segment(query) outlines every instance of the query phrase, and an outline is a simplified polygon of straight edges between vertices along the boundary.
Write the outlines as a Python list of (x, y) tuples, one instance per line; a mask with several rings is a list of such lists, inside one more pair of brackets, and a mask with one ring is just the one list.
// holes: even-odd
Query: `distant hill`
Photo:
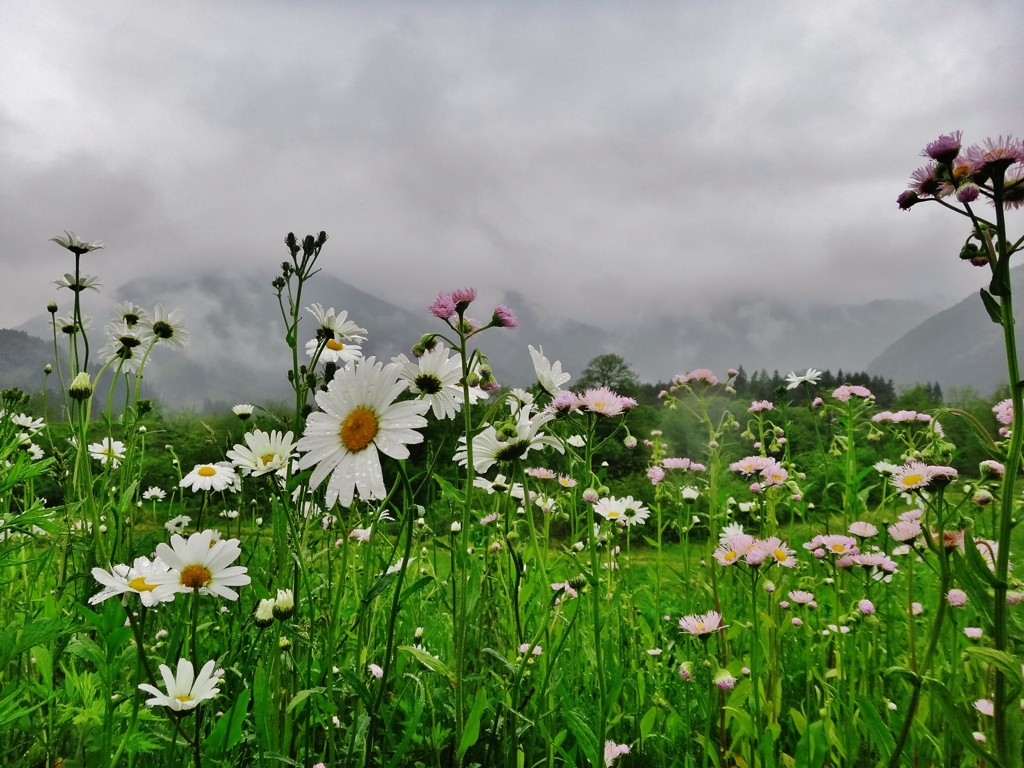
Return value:
[[(938, 382), (943, 389), (969, 386), (986, 396), (1008, 382), (1002, 328), (991, 321), (978, 294), (973, 294), (961, 302), (927, 319), (899, 338), (868, 364), (869, 372), (892, 379), (898, 384)], [(1011, 269), (1011, 284), (1016, 297), (1024, 296), (1024, 265)], [(1024, 310), (1018, 297), (1018, 314)], [(1023, 338), (1018, 334), (1018, 352)]]
[[(687, 313), (685, 308), (638, 307), (632, 324), (612, 331), (558, 315), (558, 307), (540, 306), (521, 294), (508, 293), (501, 299), (516, 312), (521, 326), (514, 330), (492, 329), (479, 337), (500, 382), (509, 386), (527, 386), (534, 380), (528, 345), (543, 346), (545, 354), (577, 379), (592, 358), (609, 352), (621, 355), (646, 382), (667, 381), (673, 374), (707, 366), (719, 371), (742, 364), (750, 372), (761, 369), (786, 371), (807, 368), (861, 370), (878, 353), (939, 308), (926, 301), (879, 301), (857, 306), (797, 305), (780, 301), (738, 302), (705, 316)], [(157, 302), (184, 311), (192, 343), (185, 351), (155, 350), (146, 378), (147, 387), (169, 407), (216, 408), (248, 400), (259, 402), (289, 399), (291, 391), (285, 375), (291, 364), (283, 336), (281, 316), (268, 274), (254, 271), (195, 275), (185, 280), (154, 278), (134, 280), (106, 294), (84, 293), (86, 312), (93, 315), (93, 335), (99, 336), (115, 303), (128, 300), (151, 309)], [(349, 312), (349, 317), (370, 331), (363, 352), (385, 360), (410, 349), (423, 333), (445, 329), (425, 308), (433, 296), (425, 296), (421, 311), (411, 312), (365, 292), (323, 271), (308, 285), (302, 299), (303, 307), (315, 302)], [(42, 314), (19, 326), (19, 330), (44, 340), (50, 339), (49, 316)], [(316, 332), (311, 318), (304, 320), (300, 334), (303, 344)], [(469, 312), (481, 322), (489, 319), (490, 305)]]
[(45, 365), (53, 361), (53, 347), (41, 339), (19, 330), (0, 329), (0, 389), (16, 387), (26, 392), (41, 390), (44, 376), (43, 370)]

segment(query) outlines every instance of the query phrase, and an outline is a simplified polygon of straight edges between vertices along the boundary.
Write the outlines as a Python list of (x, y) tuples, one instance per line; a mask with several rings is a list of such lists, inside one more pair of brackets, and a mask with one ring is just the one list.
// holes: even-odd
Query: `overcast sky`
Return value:
[(0, 0), (0, 327), (17, 325), (61, 295), (52, 284), (74, 261), (48, 239), (67, 228), (108, 248), (86, 257), (86, 268), (111, 289), (139, 275), (262, 267), (270, 278), (285, 255), (285, 233), (329, 232), (323, 267), (362, 289), (419, 312), (438, 290), (472, 283), (492, 293), (514, 289), (542, 303), (560, 303), (564, 314), (612, 328), (654, 306), (686, 312), (708, 310), (738, 295), (855, 303), (877, 298), (964, 297), (986, 277), (955, 258), (966, 232), (958, 218), (927, 206), (901, 213), (894, 203), (926, 142), (947, 131), (963, 128), (967, 142), (1024, 130), (1022, 91), (1024, 4), (1016, 2), (387, 2), (65, 2)]

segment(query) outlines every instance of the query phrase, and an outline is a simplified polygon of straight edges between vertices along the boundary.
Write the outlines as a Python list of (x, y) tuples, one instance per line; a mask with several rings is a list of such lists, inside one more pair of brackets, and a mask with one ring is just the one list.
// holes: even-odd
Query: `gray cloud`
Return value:
[(1022, 128), (1024, 107), (1013, 95), (1023, 56), (1015, 38), (1024, 10), (1013, 3), (907, 5), (848, 1), (832, 3), (429, 3), (224, 2), (143, 6), (125, 1), (68, 6), (54, 1), (5, 8), (0, 32), (0, 262), (0, 325), (17, 325), (54, 296), (50, 282), (68, 267), (48, 238), (66, 227), (110, 245), (86, 266), (112, 286), (136, 277), (265, 264), (269, 273), (283, 257), (282, 235), (327, 229), (329, 270), (365, 290), (418, 310), (441, 288), (472, 282), (496, 296), (507, 289), (562, 308), (565, 314), (608, 327), (630, 323), (639, 312), (706, 312), (738, 298), (851, 303), (881, 298), (960, 297), (983, 279), (954, 259), (962, 226), (938, 211), (897, 212), (894, 203), (924, 143), (943, 131), (963, 127), (969, 141)]

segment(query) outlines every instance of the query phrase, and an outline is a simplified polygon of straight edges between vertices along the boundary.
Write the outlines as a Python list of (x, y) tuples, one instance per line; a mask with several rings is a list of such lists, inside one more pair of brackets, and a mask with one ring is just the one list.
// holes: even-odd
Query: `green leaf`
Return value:
[(647, 738), (653, 730), (656, 720), (658, 709), (653, 705), (645, 714), (641, 720), (640, 725), (641, 743), (645, 742)]
[(986, 310), (994, 323), (1002, 325), (1002, 321), (1001, 308), (998, 302), (992, 296), (989, 292), (982, 288), (980, 291), (980, 295)]
[(805, 731), (807, 726), (807, 722), (806, 718), (802, 713), (792, 707), (790, 710), (790, 715), (798, 734), (802, 736)]
[(477, 692), (475, 699), (465, 726), (456, 757), (457, 764), (461, 762), (469, 748), (475, 744), (479, 737), (481, 719), (487, 704), (486, 688), (480, 687)]
[[(970, 646), (965, 649), (965, 653), (982, 661), (994, 665), (1007, 676), (1012, 691), (1015, 687), (1018, 691), (1020, 687), (1022, 665), (1020, 660), (1008, 652), (980, 646)], [(1008, 698), (1015, 698), (1016, 692), (1008, 693)]]
[(428, 668), (443, 675), (454, 682), (454, 675), (445, 664), (428, 653), (418, 648), (410, 646), (399, 646), (398, 650), (408, 653)]
[(326, 689), (322, 687), (316, 687), (318, 688), (305, 689), (296, 693), (287, 706), (286, 711), (290, 713), (295, 708), (312, 695), (323, 695), (323, 693)]
[(439, 475), (435, 474), (434, 478), (440, 487), (442, 493), (442, 497), (454, 504), (460, 506), (465, 504), (465, 494)]
[(218, 719), (214, 728), (203, 744), (208, 752), (218, 753), (224, 753), (233, 749), (242, 740), (242, 730), (252, 692), (248, 689), (243, 689), (237, 700), (223, 716)]
[(886, 760), (890, 757), (895, 748), (895, 740), (870, 699), (864, 697), (859, 700), (861, 714), (867, 726), (872, 743), (879, 751)]
[(253, 686), (254, 708), (254, 715), (257, 734), (262, 750), (266, 752), (276, 750), (277, 746), (277, 733), (273, 725), (273, 700), (270, 688), (270, 676), (269, 671), (263, 663), (259, 662), (256, 669)]
[(990, 292), (995, 296), (1006, 297), (1010, 296), (1011, 292), (1011, 286), (1009, 276), (1009, 269), (1008, 258), (1005, 257), (998, 260), (993, 269), (993, 276), (989, 288)]
[(964, 543), (967, 562), (971, 567), (976, 575), (993, 587), (998, 586), (1000, 582), (989, 568), (988, 564), (982, 556), (972, 535), (968, 532), (964, 537)]
[(820, 721), (816, 721), (808, 726), (803, 735), (797, 743), (794, 755), (797, 767), (805, 768), (822, 768), (827, 752), (827, 740), (824, 723)]
[(574, 710), (568, 710), (565, 715), (569, 729), (574, 735), (581, 750), (592, 766), (599, 766), (604, 761), (599, 759), (597, 738), (583, 717)]

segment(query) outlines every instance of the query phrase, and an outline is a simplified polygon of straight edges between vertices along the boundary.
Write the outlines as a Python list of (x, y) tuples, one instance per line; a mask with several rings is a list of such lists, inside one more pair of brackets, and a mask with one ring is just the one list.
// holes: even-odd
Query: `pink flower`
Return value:
[(1004, 399), (991, 408), (999, 423), (1007, 426), (1012, 425), (1013, 419), (1013, 406), (1012, 399)]
[(964, 159), (970, 164), (973, 174), (981, 173), (987, 176), (997, 172), (1003, 172), (1011, 165), (1018, 163), (1024, 163), (1024, 143), (1009, 136), (1001, 137), (995, 140), (987, 138), (983, 146), (973, 145), (964, 151)]
[(877, 527), (869, 523), (862, 521), (854, 521), (848, 528), (849, 533), (859, 537), (865, 538), (875, 536), (878, 531)]
[(383, 676), (383, 669), (379, 665), (370, 663), (367, 668), (368, 673), (372, 675), (375, 679), (381, 679)]
[(788, 592), (788, 597), (795, 603), (802, 605), (811, 604), (814, 600), (814, 596), (812, 593), (805, 591), (797, 590)]
[(852, 395), (864, 399), (873, 399), (874, 395), (865, 387), (858, 385), (845, 385), (836, 389), (832, 394), (834, 398), (844, 403), (848, 401)]
[(858, 604), (858, 608), (863, 615), (870, 615), (875, 613), (875, 607), (871, 601), (867, 599), (861, 599)]
[(663, 481), (665, 477), (665, 471), (660, 467), (656, 466), (647, 471), (647, 476), (652, 485), (657, 485)]
[(963, 590), (957, 589), (950, 589), (946, 596), (947, 602), (954, 607), (961, 607), (968, 602), (968, 595)]
[(902, 542), (908, 541), (915, 538), (921, 534), (922, 530), (921, 523), (917, 520), (902, 520), (888, 527), (888, 531), (890, 535), (894, 540)]
[(569, 488), (575, 487), (577, 485), (577, 481), (570, 476), (566, 475), (558, 475), (558, 482), (562, 487)]
[(679, 621), (679, 627), (690, 634), (699, 637), (705, 637), (728, 626), (729, 625), (721, 625), (722, 615), (715, 611), (711, 611), (702, 615), (689, 615), (682, 617)]
[(450, 296), (451, 300), (455, 303), (458, 309), (460, 308), (464, 311), (468, 305), (477, 298), (477, 292), (475, 288), (468, 287), (461, 289), (457, 289), (451, 292)]
[(812, 551), (822, 548), (827, 552), (834, 555), (851, 555), (860, 553), (855, 538), (839, 534), (821, 534), (814, 537), (811, 541), (804, 544), (804, 548)]
[(491, 322), (495, 327), (514, 328), (518, 326), (518, 322), (514, 313), (506, 305), (500, 305), (494, 309)]
[(694, 680), (693, 665), (691, 661), (684, 661), (679, 668), (679, 674), (682, 679), (688, 682), (692, 682)]
[(588, 411), (607, 416), (615, 416), (621, 414), (624, 408), (628, 407), (620, 396), (607, 387), (601, 387), (586, 390), (580, 399), (580, 405)]
[(762, 489), (761, 483), (753, 482), (749, 487), (750, 492), (755, 495), (760, 493)]
[(662, 467), (667, 470), (676, 469), (685, 470), (691, 468), (691, 460), (688, 458), (677, 458), (673, 457), (671, 458), (665, 458), (662, 462)]
[(756, 413), (764, 411), (769, 411), (774, 409), (773, 403), (767, 400), (753, 401), (748, 409), (748, 413)]
[(595, 504), (599, 501), (599, 496), (596, 490), (589, 488), (584, 490), (582, 494), (582, 500), (588, 503)]
[(983, 632), (982, 628), (976, 627), (966, 627), (963, 631), (966, 636), (971, 639), (979, 639), (983, 636)]
[(610, 768), (618, 757), (624, 754), (629, 754), (630, 750), (629, 746), (624, 744), (617, 744), (615, 741), (607, 740), (604, 746), (604, 760), (606, 768)]
[(982, 714), (990, 717), (994, 716), (994, 704), (991, 700), (985, 699), (978, 699), (972, 705)]
[(546, 408), (547, 411), (555, 413), (563, 412), (574, 412), (579, 410), (583, 405), (582, 399), (576, 393), (566, 390), (557, 394)]
[(530, 643), (522, 643), (518, 648), (519, 654), (525, 654), (529, 652), (536, 656), (542, 655), (543, 651), (541, 646), (537, 645), (533, 646), (532, 651), (530, 651), (531, 645)]
[(920, 615), (923, 611), (923, 605), (919, 602), (913, 602), (911, 607), (912, 613), (915, 616)]
[(442, 291), (428, 308), (431, 314), (441, 319), (448, 319), (456, 313), (456, 307), (450, 293)]
[(729, 469), (748, 476), (756, 472), (759, 472), (775, 460), (759, 455), (755, 455), (746, 457), (729, 465)]
[(731, 690), (735, 685), (737, 679), (731, 675), (726, 669), (720, 669), (714, 679), (714, 684), (721, 690)]
[(823, 403), (823, 399), (820, 397), (815, 397), (811, 404), (812, 408), (816, 408), (820, 407)]
[(552, 583), (550, 587), (557, 592), (562, 590), (568, 597), (575, 598), (579, 596), (577, 592), (567, 581), (562, 583)]
[(684, 375), (678, 375), (672, 378), (672, 384), (676, 386), (693, 382), (700, 382), (710, 386), (715, 386), (718, 382), (717, 378), (710, 369), (697, 369)]
[(531, 476), (540, 479), (555, 479), (557, 475), (552, 469), (540, 467), (526, 469), (526, 473)]
[(950, 134), (945, 134), (940, 136), (932, 142), (928, 144), (922, 152), (923, 156), (928, 157), (940, 163), (947, 164), (951, 163), (959, 154), (961, 149), (961, 131), (956, 131)]
[(979, 463), (979, 468), (982, 474), (990, 473), (997, 477), (1002, 477), (1005, 472), (1005, 466), (1000, 462), (993, 460), (985, 460)]
[(800, 618), (796, 617), (795, 617), (791, 619), (791, 624), (796, 627), (802, 626), (803, 622)]
[(788, 478), (788, 472), (784, 469), (782, 465), (772, 460), (761, 470), (760, 475), (765, 481), (760, 485), (767, 487), (778, 487), (785, 483)]

